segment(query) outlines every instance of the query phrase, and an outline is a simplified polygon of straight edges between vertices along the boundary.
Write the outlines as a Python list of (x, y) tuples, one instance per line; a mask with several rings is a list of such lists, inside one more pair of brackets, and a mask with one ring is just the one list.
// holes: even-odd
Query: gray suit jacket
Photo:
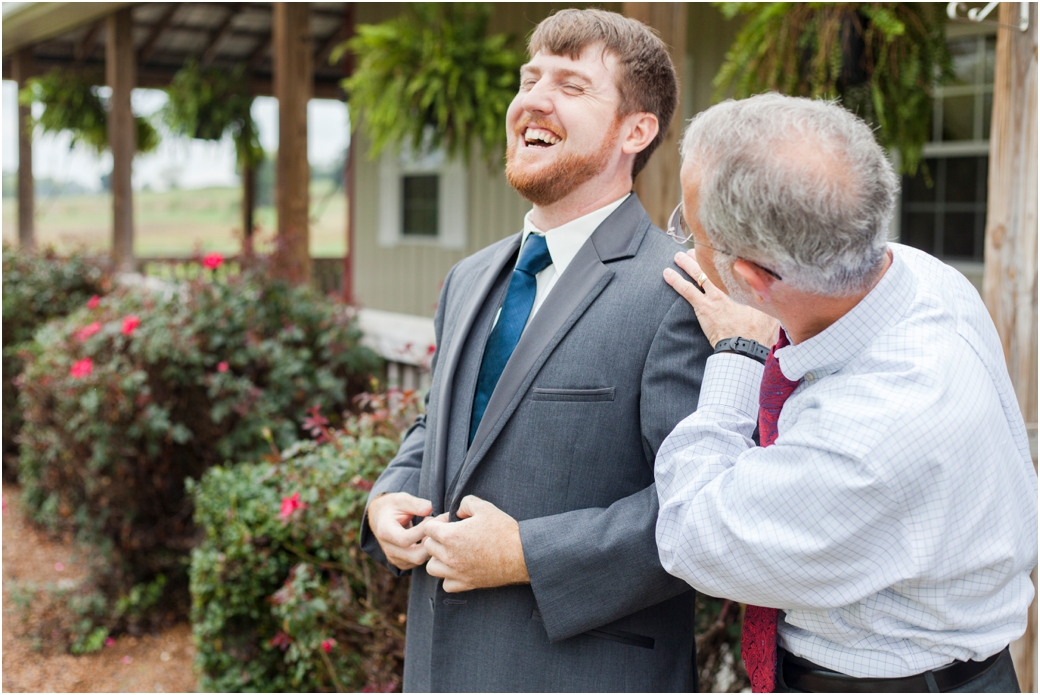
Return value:
[[(711, 351), (692, 310), (661, 278), (679, 247), (654, 227), (634, 193), (599, 226), (574, 258), (524, 332), (493, 393), (471, 447), (467, 445), (471, 409), (483, 350), (518, 254), (519, 233), (462, 260), (446, 277), (435, 319), (437, 347), (426, 411), (407, 432), (398, 454), (374, 486), (371, 496), (402, 490), (432, 501), (435, 513), (455, 512), (467, 493), (488, 500), (518, 520), (531, 584), (449, 594), (420, 567), (413, 571), (407, 627), (405, 689), (411, 691), (695, 691), (692, 589), (661, 568), (654, 539), (658, 504), (653, 475), (655, 452), (672, 428), (696, 407), (704, 364)], [(363, 549), (393, 571), (365, 521), (361, 539)]]

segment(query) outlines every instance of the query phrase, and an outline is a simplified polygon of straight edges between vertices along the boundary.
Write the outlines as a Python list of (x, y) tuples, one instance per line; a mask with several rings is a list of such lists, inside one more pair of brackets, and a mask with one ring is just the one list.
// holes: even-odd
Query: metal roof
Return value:
[[(42, 73), (56, 66), (93, 72), (104, 80), (106, 17), (115, 10), (131, 5), (135, 49), (138, 56), (137, 74), (139, 87), (161, 87), (167, 85), (175, 72), (191, 57), (203, 63), (229, 69), (242, 62), (246, 62), (253, 92), (259, 95), (270, 94), (272, 77), (271, 50), (273, 3), (104, 3), (39, 2), (35, 3), (3, 3), (3, 75), (6, 80), (10, 74), (9, 57), (19, 49), (31, 45), (35, 72)], [(329, 66), (328, 58), (333, 48), (346, 38), (346, 19), (351, 3), (311, 3), (310, 34), (315, 77), (314, 97), (341, 97), (338, 83), (345, 76), (343, 66)]]

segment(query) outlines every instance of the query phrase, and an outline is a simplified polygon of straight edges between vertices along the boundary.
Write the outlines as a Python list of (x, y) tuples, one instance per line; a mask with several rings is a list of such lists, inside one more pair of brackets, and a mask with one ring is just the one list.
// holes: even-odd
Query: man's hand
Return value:
[(691, 277), (699, 279), (703, 292), (671, 268), (664, 269), (664, 280), (689, 302), (696, 312), (700, 325), (713, 348), (719, 340), (737, 337), (754, 340), (766, 347), (771, 347), (778, 341), (780, 324), (776, 319), (755, 309), (735, 302), (725, 293), (708, 280), (692, 255), (692, 252), (675, 254), (675, 263)]
[(527, 584), (530, 580), (524, 558), (518, 522), (491, 503), (470, 495), (463, 498), (458, 513), (460, 521), (449, 524), (447, 514), (426, 520), (422, 525), (426, 534), (425, 547), (431, 557), (426, 567), (427, 574), (444, 579), (443, 589), (450, 593), (515, 584)]
[(430, 556), (423, 545), (425, 521), (413, 527), (413, 516), (429, 517), (433, 510), (431, 502), (416, 497), (407, 493), (400, 492), (381, 495), (369, 503), (368, 512), (369, 525), (381, 548), (389, 561), (401, 570), (408, 570), (426, 563)]

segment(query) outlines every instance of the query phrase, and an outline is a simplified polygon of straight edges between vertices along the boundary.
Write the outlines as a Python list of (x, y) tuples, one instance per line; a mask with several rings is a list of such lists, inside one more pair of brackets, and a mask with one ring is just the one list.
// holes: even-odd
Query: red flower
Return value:
[(101, 329), (101, 324), (96, 321), (78, 330), (75, 335), (80, 342), (84, 342), (92, 336), (99, 332)]
[(296, 510), (306, 508), (306, 503), (301, 502), (299, 493), (297, 492), (289, 497), (282, 497), (281, 506), (279, 517), (284, 520), (288, 520)]
[(216, 367), (217, 371), (221, 373), (227, 372), (229, 368), (229, 364), (225, 361), (220, 361)]
[(95, 309), (99, 306), (100, 302), (100, 297), (97, 295), (93, 295), (86, 304), (87, 308), (91, 309)]
[(353, 482), (353, 486), (357, 489), (368, 492), (373, 488), (373, 483), (369, 481), (362, 478), (357, 480)]
[(135, 315), (129, 315), (123, 319), (122, 330), (122, 334), (126, 336), (131, 336), (141, 322), (140, 318)]
[(322, 649), (327, 653), (330, 653), (336, 644), (336, 640), (330, 638), (322, 641), (321, 644)]
[(220, 267), (224, 261), (224, 257), (219, 253), (209, 253), (202, 260), (202, 265), (210, 270), (214, 270)]
[(279, 631), (269, 642), (270, 646), (280, 647), (282, 651), (286, 651), (292, 642), (291, 637), (283, 631)]
[(93, 363), (91, 358), (87, 357), (74, 363), (70, 370), (70, 374), (72, 377), (77, 379), (87, 377), (92, 373), (93, 367)]

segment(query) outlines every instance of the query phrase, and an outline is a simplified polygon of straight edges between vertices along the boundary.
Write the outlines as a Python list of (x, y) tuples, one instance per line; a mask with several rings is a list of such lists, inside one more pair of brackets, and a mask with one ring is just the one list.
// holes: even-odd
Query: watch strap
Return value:
[(714, 354), (726, 352), (731, 352), (752, 358), (764, 365), (770, 353), (770, 348), (763, 346), (756, 341), (739, 337), (722, 339), (717, 342), (714, 350)]

